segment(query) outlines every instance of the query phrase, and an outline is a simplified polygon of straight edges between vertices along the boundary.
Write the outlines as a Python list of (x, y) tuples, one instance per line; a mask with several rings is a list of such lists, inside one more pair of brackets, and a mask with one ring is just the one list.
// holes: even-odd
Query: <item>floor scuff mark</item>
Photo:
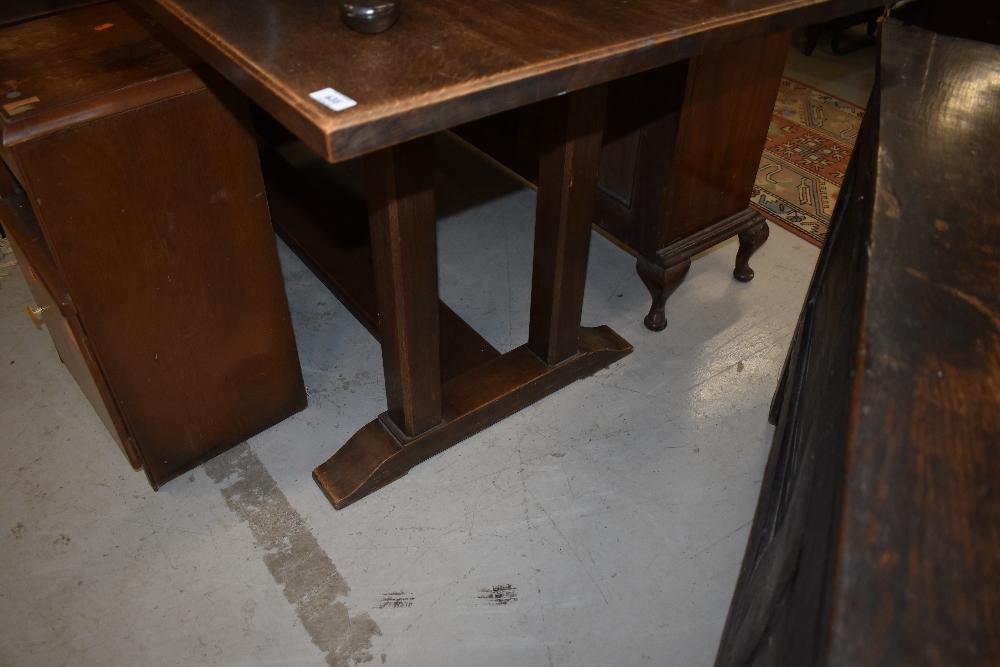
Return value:
[(410, 595), (403, 591), (397, 591), (383, 594), (379, 607), (380, 609), (393, 608), (407, 608), (412, 606), (415, 598), (413, 595)]
[(484, 601), (488, 604), (498, 606), (504, 606), (517, 601), (517, 589), (512, 585), (506, 584), (492, 586), (492, 588), (480, 589), (477, 598)]
[(252, 449), (244, 443), (204, 464), (203, 469), (215, 483), (222, 485), (221, 492), (229, 508), (250, 527), (256, 543), (266, 551), (263, 560), (277, 584), (281, 585), (286, 599), (294, 606), (298, 619), (316, 646), (325, 653), (329, 667), (346, 667), (351, 662), (369, 662), (375, 657), (369, 652), (373, 636), (382, 634), (379, 628), (366, 612), (351, 616), (344, 602), (338, 599), (349, 595), (349, 586)]

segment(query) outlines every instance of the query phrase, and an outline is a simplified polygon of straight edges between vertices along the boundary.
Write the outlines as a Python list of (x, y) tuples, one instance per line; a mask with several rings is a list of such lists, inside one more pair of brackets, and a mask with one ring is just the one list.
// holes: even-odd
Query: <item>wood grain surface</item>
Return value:
[(864, 320), (859, 347), (865, 352), (846, 456), (840, 542), (834, 572), (829, 651), (830, 664), (1000, 665), (1000, 272), (1000, 169), (1000, 48), (892, 24), (885, 28), (881, 59), (879, 155)]
[(132, 463), (143, 468), (154, 488), (305, 407), (306, 399), (245, 97), (211, 70), (196, 75), (185, 60), (194, 57), (136, 8), (109, 2), (0, 29), (0, 155), (25, 194), (6, 197), (11, 186), (0, 188), (7, 226), (28, 266), (27, 277), (61, 356)]
[[(399, 22), (386, 32), (375, 36), (353, 32), (339, 21), (337, 3), (294, 0), (138, 0), (143, 7), (311, 147), (330, 161), (339, 161), (475, 119), (677, 61), (727, 44), (843, 15), (881, 4), (876, 0), (698, 0), (658, 1), (557, 0), (515, 1), (424, 0), (406, 4)], [(329, 86), (356, 101), (357, 106), (333, 112), (308, 96)]]
[(380, 336), (389, 416), (407, 436), (414, 436), (441, 422), (440, 334), (438, 305), (437, 242), (430, 138), (422, 138), (371, 154), (365, 158), (365, 172), (380, 327)]
[(136, 108), (170, 96), (202, 89), (206, 84), (190, 69), (200, 64), (193, 54), (146, 15), (127, 3), (107, 2), (101, 4), (5, 28), (0, 35), (0, 136), (6, 148), (82, 122)]
[(577, 353), (590, 241), (590, 236), (605, 108), (606, 86), (602, 85), (560, 97), (547, 103), (540, 129), (543, 140), (539, 165), (539, 186), (537, 199), (529, 329), (527, 348), (547, 364), (554, 365)]
[(659, 223), (639, 226), (646, 236), (633, 247), (651, 260), (655, 252), (712, 224), (739, 213), (747, 208), (769, 125), (773, 116), (774, 104), (791, 38), (791, 32), (783, 32), (749, 42), (735, 43), (691, 59), (689, 67), (682, 111), (667, 186), (664, 209)]
[(547, 364), (524, 344), (442, 385), (442, 423), (412, 438), (402, 432), (388, 413), (384, 413), (361, 429), (328, 460), (313, 471), (313, 477), (336, 509), (340, 509), (402, 477), (414, 466), (571, 383), (594, 373), (632, 352), (632, 346), (606, 326), (592, 328), (582, 327), (577, 330), (578, 349), (575, 355), (557, 364)]
[(891, 21), (884, 24), (878, 78), (852, 161), (771, 411), (778, 424), (750, 539), (717, 659), (717, 666), (772, 665), (977, 665), (1000, 665), (1000, 242), (1000, 175), (995, 162), (1000, 150), (1000, 47), (935, 34)]
[(0, 26), (29, 21), (53, 14), (98, 3), (105, 0), (5, 0), (0, 6)]

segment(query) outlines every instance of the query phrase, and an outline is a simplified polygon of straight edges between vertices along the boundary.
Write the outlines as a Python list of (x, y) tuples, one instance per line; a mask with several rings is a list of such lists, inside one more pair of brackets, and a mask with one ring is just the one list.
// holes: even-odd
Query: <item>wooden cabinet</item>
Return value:
[[(665, 302), (686, 276), (693, 256), (736, 235), (741, 239), (733, 277), (745, 283), (754, 277), (748, 263), (751, 255), (767, 240), (768, 228), (763, 218), (748, 206), (792, 34), (786, 31), (734, 43), (666, 66), (620, 79), (609, 84), (608, 102), (595, 203), (594, 224), (637, 256), (637, 270), (652, 295), (652, 307), (644, 322), (648, 328), (658, 331), (666, 327)], [(457, 127), (453, 132), (531, 182), (537, 181), (538, 145), (537, 128), (538, 104)]]
[(134, 467), (143, 469), (154, 488), (305, 407), (306, 398), (245, 99), (226, 83), (189, 67), (199, 61), (166, 37), (150, 19), (116, 3), (107, 3), (5, 28), (0, 33), (0, 102), (1, 156), (14, 176), (5, 175), (0, 215), (59, 354)]
[(774, 439), (741, 570), (715, 663), (717, 667), (956, 665), (1000, 665), (1000, 331), (1000, 217), (997, 212), (1000, 173), (995, 166), (1000, 147), (1000, 102), (993, 83), (1000, 68), (1000, 48), (925, 31), (891, 20), (883, 23), (877, 80), (772, 405)]

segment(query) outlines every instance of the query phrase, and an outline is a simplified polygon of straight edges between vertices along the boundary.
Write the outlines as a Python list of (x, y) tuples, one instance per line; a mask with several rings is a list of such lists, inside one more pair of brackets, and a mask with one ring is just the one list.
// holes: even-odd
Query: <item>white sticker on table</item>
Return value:
[(327, 88), (322, 90), (310, 93), (310, 97), (325, 106), (335, 111), (341, 111), (356, 105), (356, 101), (339, 92), (332, 88)]

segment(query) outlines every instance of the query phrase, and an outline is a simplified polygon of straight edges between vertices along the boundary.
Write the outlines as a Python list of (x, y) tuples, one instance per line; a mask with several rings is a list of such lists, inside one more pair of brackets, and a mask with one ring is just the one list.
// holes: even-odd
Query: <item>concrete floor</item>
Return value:
[[(403, 479), (341, 512), (335, 512), (310, 478), (310, 471), (385, 407), (380, 352), (373, 339), (280, 242), (279, 248), (310, 404), (308, 409), (155, 492), (128, 465), (58, 358), (46, 331), (35, 329), (23, 310), (32, 301), (17, 266), (1, 267), (0, 333), (0, 665), (348, 665), (360, 662), (394, 665), (712, 665), (740, 564), (772, 434), (767, 407), (819, 250), (773, 224), (770, 239), (751, 261), (758, 276), (748, 285), (732, 280), (736, 243), (725, 243), (700, 257), (668, 304), (669, 328), (655, 335), (641, 325), (649, 303), (630, 256), (595, 233), (592, 238), (583, 324), (608, 324), (634, 345), (634, 354), (589, 378), (572, 385), (421, 465)], [(488, 189), (464, 170), (439, 178), (441, 297), (503, 352), (522, 343), (527, 331), (534, 193), (492, 171)], [(791, 56), (789, 75), (805, 80), (813, 64)]]

